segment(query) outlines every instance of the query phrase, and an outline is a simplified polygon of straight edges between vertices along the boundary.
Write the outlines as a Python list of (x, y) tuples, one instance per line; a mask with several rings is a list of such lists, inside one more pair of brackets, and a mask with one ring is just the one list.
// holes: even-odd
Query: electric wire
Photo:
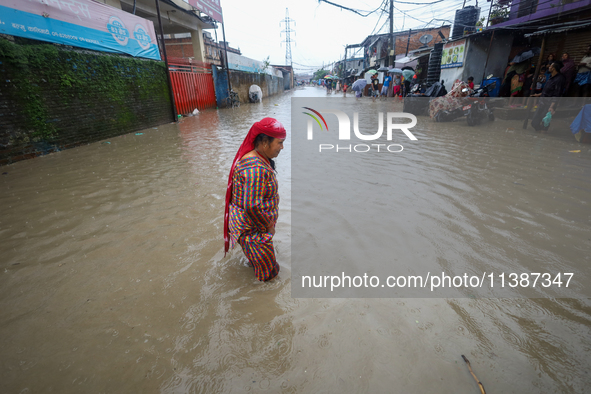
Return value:
[[(381, 8), (381, 4), (379, 7), (372, 11), (365, 11), (357, 10), (347, 7), (341, 5), (327, 0), (319, 0), (319, 4), (321, 1), (339, 8), (353, 12), (363, 17), (366, 17), (374, 13)], [(365, 15), (361, 14), (361, 12), (367, 12), (367, 14)]]

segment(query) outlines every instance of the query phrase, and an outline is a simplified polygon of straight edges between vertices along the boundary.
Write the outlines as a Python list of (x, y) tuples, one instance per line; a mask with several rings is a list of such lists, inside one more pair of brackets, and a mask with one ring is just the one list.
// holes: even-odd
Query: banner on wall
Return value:
[(196, 8), (200, 11), (208, 15), (213, 19), (223, 24), (222, 8), (221, 10), (220, 0), (185, 0), (192, 6)]
[(466, 39), (462, 40), (446, 43), (443, 48), (442, 54), (441, 65), (441, 69), (449, 68), (453, 68), (462, 67), (464, 58), (465, 52)]
[(107, 52), (124, 53), (137, 57), (161, 60), (160, 55), (152, 22), (112, 7), (89, 0), (0, 0), (0, 33), (16, 36)]

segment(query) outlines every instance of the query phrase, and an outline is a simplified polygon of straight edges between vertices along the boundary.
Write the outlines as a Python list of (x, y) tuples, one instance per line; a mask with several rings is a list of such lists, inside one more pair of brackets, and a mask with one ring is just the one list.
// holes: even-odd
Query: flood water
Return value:
[[(235, 109), (205, 111), (181, 122), (150, 129), (0, 168), (0, 213), (0, 392), (5, 393), (219, 393), (265, 392), (478, 393), (479, 389), (460, 355), (465, 355), (488, 393), (581, 393), (589, 390), (591, 378), (591, 303), (583, 291), (577, 299), (308, 299), (291, 297), (291, 202), (289, 137), (277, 163), (281, 203), (275, 243), (281, 271), (276, 281), (259, 284), (239, 248), (224, 257), (222, 236), (224, 200), (229, 166), (250, 125), (266, 116), (276, 117), (290, 130), (290, 97), (324, 96), (322, 89), (306, 88)], [(449, 173), (453, 183), (428, 178), (417, 184), (417, 193), (430, 183), (440, 198), (421, 208), (433, 227), (429, 231), (449, 234), (450, 248), (469, 227), (486, 228), (493, 243), (514, 242), (517, 259), (532, 253), (536, 245), (546, 258), (522, 264), (571, 269), (588, 278), (591, 246), (591, 150), (564, 131), (544, 135), (521, 129), (521, 122), (497, 120), (476, 131), (462, 123), (436, 124), (421, 118), (417, 129), (425, 143), (425, 154), (417, 164)], [(445, 215), (455, 206), (467, 223)]]

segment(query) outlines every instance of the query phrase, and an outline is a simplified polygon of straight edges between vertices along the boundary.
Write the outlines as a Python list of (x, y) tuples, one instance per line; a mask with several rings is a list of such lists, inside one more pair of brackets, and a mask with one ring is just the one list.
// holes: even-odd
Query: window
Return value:
[(523, 0), (519, 3), (518, 16), (519, 17), (521, 17), (529, 15), (535, 13), (537, 9), (538, 4), (538, 0)]

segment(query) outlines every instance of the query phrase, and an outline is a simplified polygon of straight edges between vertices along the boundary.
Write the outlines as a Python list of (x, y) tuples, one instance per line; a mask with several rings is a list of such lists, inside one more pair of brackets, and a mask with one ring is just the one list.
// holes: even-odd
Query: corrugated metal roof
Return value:
[(591, 22), (585, 22), (587, 23), (576, 24), (578, 25), (566, 26), (562, 27), (553, 29), (546, 29), (524, 35), (524, 37), (529, 37), (541, 35), (550, 34), (562, 33), (568, 31), (587, 27), (591, 26)]
[(405, 64), (413, 61), (419, 58), (429, 55), (431, 53), (424, 53), (422, 54), (421, 54), (413, 56), (408, 56), (398, 59), (395, 60), (396, 63), (401, 63)]

